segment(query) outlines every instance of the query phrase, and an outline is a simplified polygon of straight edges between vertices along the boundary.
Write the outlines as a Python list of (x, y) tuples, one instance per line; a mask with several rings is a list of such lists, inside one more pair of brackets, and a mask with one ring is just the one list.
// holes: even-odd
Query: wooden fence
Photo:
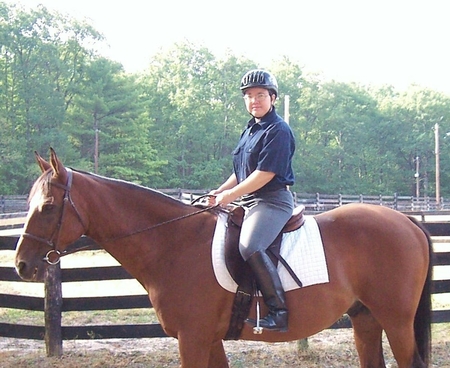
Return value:
[(22, 212), (27, 210), (27, 196), (21, 195), (16, 195), (10, 196), (0, 195), (0, 213), (7, 213)]
[[(62, 269), (58, 266), (52, 266), (45, 282), (46, 293), (44, 298), (27, 296), (6, 294), (0, 294), (0, 308), (8, 308), (44, 312), (44, 325), (40, 326), (5, 323), (0, 323), (0, 336), (6, 337), (41, 340), (46, 340), (47, 355), (52, 356), (62, 355), (62, 340), (89, 339), (125, 338), (161, 337), (166, 336), (159, 324), (98, 325), (84, 326), (61, 326), (61, 319), (62, 313), (72, 311), (114, 310), (122, 309), (143, 308), (152, 308), (147, 295), (136, 295), (93, 297), (61, 298), (61, 283), (133, 279), (122, 267), (118, 266)], [(309, 212), (315, 212), (325, 209), (333, 208), (346, 203), (355, 202), (355, 198), (351, 198), (344, 196), (328, 196), (316, 195), (313, 202), (304, 197), (297, 197), (298, 202), (303, 203), (309, 202)], [(450, 237), (450, 222), (429, 222), (424, 219), (436, 214), (450, 216), (450, 211), (440, 211), (422, 212), (407, 212), (421, 217), (423, 223), (433, 237)], [(376, 198), (358, 196), (358, 202), (369, 202), (393, 207), (395, 202), (398, 206), (403, 201), (397, 196), (397, 201), (381, 197)], [(22, 282), (12, 267), (0, 267), (0, 281)], [(14, 250), (18, 239), (17, 235), (0, 236), (0, 250)], [(433, 289), (434, 294), (450, 293), (450, 280), (434, 280)], [(435, 252), (434, 266), (450, 266), (450, 252)], [(433, 310), (433, 323), (450, 322), (450, 310)], [(16, 215), (12, 215), (11, 219), (15, 219), (15, 224), (11, 225), (6, 218), (1, 219), (0, 226), (4, 228), (16, 227), (24, 222), (23, 212)], [(329, 328), (342, 328), (351, 327), (348, 318), (344, 318)], [(188, 201), (192, 199), (195, 194), (186, 195), (181, 192), (172, 194), (182, 200)], [(83, 238), (73, 245), (77, 247), (94, 243), (88, 238)], [(407, 205), (408, 210), (418, 208)]]
[[(435, 198), (428, 197), (400, 196), (396, 194), (392, 195), (377, 195), (373, 196), (360, 194), (356, 195), (337, 194), (303, 193), (293, 192), (296, 204), (303, 204), (306, 208), (306, 212), (321, 212), (326, 211), (344, 204), (357, 202), (362, 203), (368, 203), (386, 206), (399, 211), (421, 211), (444, 210), (450, 210), (450, 199), (444, 197), (440, 198), (440, 203), (437, 203)], [(2, 196), (0, 198), (0, 219), (9, 216), (8, 214), (15, 212), (18, 213), (27, 211), (27, 196)], [(168, 189), (161, 189), (160, 191), (183, 201), (190, 202), (199, 195), (207, 193), (208, 190)]]
[[(125, 338), (162, 337), (166, 336), (159, 324), (100, 325), (78, 326), (61, 326), (61, 316), (63, 312), (75, 311), (113, 310), (137, 308), (152, 308), (147, 295), (63, 298), (61, 294), (61, 283), (133, 279), (121, 266), (61, 269), (58, 265), (52, 267), (45, 285), (46, 294), (44, 298), (9, 294), (0, 294), (0, 308), (8, 308), (33, 311), (44, 311), (45, 326), (39, 326), (5, 323), (0, 323), (0, 336), (5, 337), (42, 340), (46, 339), (47, 355), (56, 357), (62, 353), (62, 340), (91, 339)], [(433, 237), (450, 236), (450, 222), (426, 222), (422, 222)], [(0, 267), (0, 281), (21, 282), (13, 267)], [(14, 250), (18, 238), (16, 234), (15, 236), (0, 236), (0, 250)], [(450, 293), (450, 280), (434, 280), (433, 285), (433, 294)], [(450, 322), (450, 310), (433, 310), (432, 323)], [(450, 266), (450, 252), (435, 252), (434, 266)], [(342, 328), (351, 327), (348, 319), (344, 318), (329, 328)], [(92, 243), (89, 238), (81, 238), (75, 246), (85, 245)], [(423, 217), (428, 213), (414, 213)], [(450, 215), (450, 211), (442, 214)]]

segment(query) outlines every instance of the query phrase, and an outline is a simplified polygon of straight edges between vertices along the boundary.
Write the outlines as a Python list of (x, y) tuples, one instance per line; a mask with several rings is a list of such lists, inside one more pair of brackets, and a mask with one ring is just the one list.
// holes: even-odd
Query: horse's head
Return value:
[(16, 269), (20, 277), (25, 280), (34, 281), (42, 280), (47, 266), (58, 262), (61, 255), (67, 246), (79, 238), (85, 231), (85, 226), (80, 213), (75, 206), (72, 200), (71, 194), (73, 175), (71, 169), (66, 169), (56, 155), (52, 148), (49, 163), (36, 153), (36, 158), (43, 174), (35, 181), (29, 196), (29, 209), (23, 233), (18, 242), (16, 250)]

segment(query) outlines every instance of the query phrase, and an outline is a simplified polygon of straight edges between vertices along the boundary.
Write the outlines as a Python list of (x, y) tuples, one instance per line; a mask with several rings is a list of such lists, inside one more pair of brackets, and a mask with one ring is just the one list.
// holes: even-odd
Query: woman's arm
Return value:
[(220, 193), (224, 191), (232, 188), (236, 186), (237, 182), (237, 179), (235, 174), (234, 173), (230, 175), (230, 176), (220, 187), (215, 190), (211, 191), (210, 194), (214, 194), (215, 195)]
[[(245, 180), (238, 184), (230, 188), (225, 188), (218, 193), (217, 193), (214, 203), (224, 206), (232, 202), (242, 195), (252, 193), (260, 189), (272, 179), (276, 173), (264, 171), (256, 170), (245, 179)], [(223, 186), (229, 181), (231, 177), (230, 177), (219, 189)], [(234, 175), (234, 181), (236, 178)]]

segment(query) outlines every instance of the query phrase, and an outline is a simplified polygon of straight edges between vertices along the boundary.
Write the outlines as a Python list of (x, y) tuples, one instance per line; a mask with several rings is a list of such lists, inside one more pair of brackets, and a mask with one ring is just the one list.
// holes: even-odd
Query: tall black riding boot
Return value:
[[(284, 291), (276, 267), (264, 250), (253, 253), (247, 261), (253, 272), (258, 286), (263, 296), (264, 301), (269, 309), (268, 315), (259, 321), (259, 326), (265, 329), (276, 331), (286, 332), (288, 328), (288, 311), (286, 305)], [(256, 321), (251, 319), (247, 319), (246, 322), (256, 327)]]

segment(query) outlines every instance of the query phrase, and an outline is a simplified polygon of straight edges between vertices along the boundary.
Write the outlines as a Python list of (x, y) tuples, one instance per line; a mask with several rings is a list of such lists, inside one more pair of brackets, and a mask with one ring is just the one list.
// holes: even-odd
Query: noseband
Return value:
[(83, 227), (84, 231), (86, 231), (86, 227), (79, 212), (76, 207), (72, 199), (70, 194), (73, 178), (73, 172), (71, 168), (66, 168), (68, 176), (66, 186), (58, 183), (51, 183), (50, 178), (47, 182), (49, 186), (52, 185), (64, 189), (64, 197), (59, 219), (56, 228), (49, 239), (43, 238), (26, 232), (21, 235), (25, 238), (29, 238), (45, 244), (51, 248), (42, 260), (51, 265), (59, 264), (61, 257), (74, 252), (66, 251), (62, 252), (57, 249), (57, 246), (59, 239), (64, 218), (66, 203), (69, 203), (74, 210), (77, 216), (79, 221)]

